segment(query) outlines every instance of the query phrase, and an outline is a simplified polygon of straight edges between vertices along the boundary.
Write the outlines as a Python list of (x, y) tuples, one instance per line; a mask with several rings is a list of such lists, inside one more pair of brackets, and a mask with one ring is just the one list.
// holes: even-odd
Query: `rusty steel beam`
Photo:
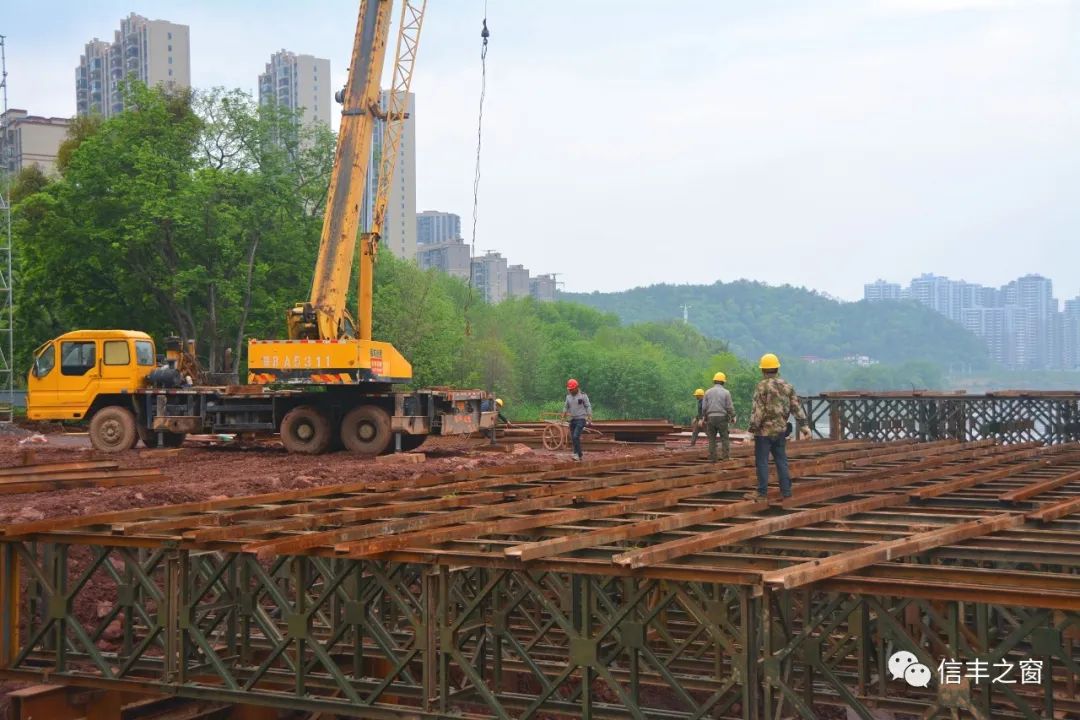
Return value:
[(999, 496), (1001, 501), (1007, 503), (1015, 503), (1025, 501), (1049, 491), (1061, 488), (1075, 482), (1080, 482), (1080, 470), (1059, 477), (1033, 482), (1016, 489), (1003, 493)]
[(884, 543), (877, 543), (869, 547), (850, 551), (819, 560), (812, 560), (789, 567), (765, 573), (762, 578), (765, 583), (791, 589), (852, 572), (867, 566), (918, 553), (926, 550), (1022, 525), (1026, 518), (1022, 513), (1003, 513), (993, 516), (921, 533), (917, 533), (909, 537)]

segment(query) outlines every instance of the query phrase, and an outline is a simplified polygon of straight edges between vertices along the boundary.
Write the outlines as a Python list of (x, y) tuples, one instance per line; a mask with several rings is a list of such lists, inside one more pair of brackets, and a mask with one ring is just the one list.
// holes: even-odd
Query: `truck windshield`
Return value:
[(55, 364), (55, 345), (49, 344), (35, 357), (34, 366), (34, 375), (39, 378), (46, 376), (53, 368)]
[(154, 350), (153, 345), (150, 341), (138, 340), (135, 342), (137, 366), (150, 366), (154, 365)]

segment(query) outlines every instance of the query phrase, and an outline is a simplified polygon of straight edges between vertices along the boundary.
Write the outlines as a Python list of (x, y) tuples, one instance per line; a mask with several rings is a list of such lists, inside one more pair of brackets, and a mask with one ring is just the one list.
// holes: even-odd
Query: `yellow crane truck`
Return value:
[[(392, 83), (385, 109), (380, 109), (379, 88), (390, 25), (392, 0), (362, 0), (347, 85), (337, 96), (343, 110), (316, 266), (309, 300), (286, 311), (287, 340), (249, 340), (247, 385), (189, 384), (175, 366), (184, 353), (179, 345), (165, 348), (170, 372), (157, 368), (157, 350), (149, 334), (127, 330), (76, 330), (47, 342), (36, 351), (28, 380), (28, 418), (35, 420), (87, 421), (93, 447), (108, 452), (132, 448), (140, 439), (150, 447), (179, 445), (187, 433), (278, 433), (287, 451), (314, 455), (338, 446), (368, 455), (418, 447), (429, 434), (466, 434), (494, 426), (496, 412), (484, 391), (437, 388), (398, 392), (393, 386), (412, 379), (412, 366), (391, 344), (372, 339), (373, 270), (400, 141), (426, 0), (403, 0)], [(383, 144), (370, 229), (356, 240), (376, 117), (384, 119)], [(355, 322), (345, 305), (358, 243), (358, 309)]]

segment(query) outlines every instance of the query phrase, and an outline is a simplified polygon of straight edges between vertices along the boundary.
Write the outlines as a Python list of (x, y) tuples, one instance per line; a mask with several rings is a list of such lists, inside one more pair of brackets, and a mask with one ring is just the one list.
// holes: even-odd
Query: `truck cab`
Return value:
[(113, 405), (133, 406), (131, 395), (146, 384), (146, 377), (155, 367), (155, 346), (150, 336), (143, 332), (124, 330), (79, 330), (64, 334), (44, 344), (35, 351), (33, 363), (27, 379), (27, 415), (30, 420), (74, 421), (85, 419), (102, 407)]

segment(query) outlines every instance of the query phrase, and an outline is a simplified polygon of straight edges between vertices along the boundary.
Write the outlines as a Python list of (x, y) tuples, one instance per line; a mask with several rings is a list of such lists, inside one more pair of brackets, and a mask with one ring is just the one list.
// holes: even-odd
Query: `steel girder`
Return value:
[[(283, 556), (262, 562), (250, 554), (26, 542), (0, 546), (3, 582), (3, 676), (336, 713), (353, 717), (510, 718), (570, 717), (647, 719), (823, 717), (828, 706), (846, 707), (866, 720), (885, 710), (936, 718), (1079, 718), (1080, 614), (1068, 611), (803, 589), (791, 590), (648, 578), (473, 567), (424, 566), (382, 561)], [(935, 670), (941, 660), (1001, 662), (1035, 658), (1044, 663), (1044, 683), (1032, 685), (989, 683), (941, 684), (915, 689), (889, 676), (887, 658), (904, 649)], [(19, 615), (20, 592), (28, 601)]]

